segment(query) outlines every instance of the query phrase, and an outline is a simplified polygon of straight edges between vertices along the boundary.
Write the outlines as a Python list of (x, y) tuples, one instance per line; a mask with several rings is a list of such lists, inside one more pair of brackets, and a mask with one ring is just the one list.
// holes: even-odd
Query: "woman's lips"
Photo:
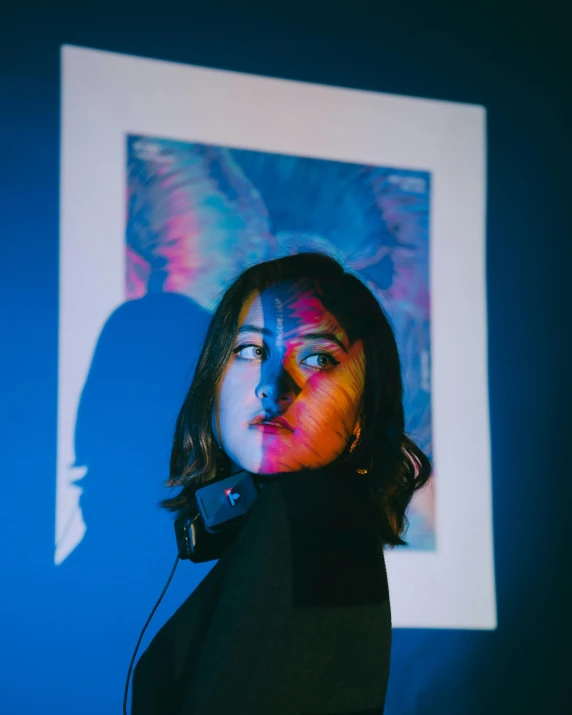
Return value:
[(263, 432), (276, 433), (285, 431), (294, 432), (294, 430), (288, 422), (284, 418), (280, 417), (273, 418), (257, 417), (250, 423), (253, 428), (263, 431)]
[(281, 425), (279, 425), (272, 423), (262, 423), (251, 426), (256, 430), (266, 434), (280, 434), (284, 435), (292, 432)]

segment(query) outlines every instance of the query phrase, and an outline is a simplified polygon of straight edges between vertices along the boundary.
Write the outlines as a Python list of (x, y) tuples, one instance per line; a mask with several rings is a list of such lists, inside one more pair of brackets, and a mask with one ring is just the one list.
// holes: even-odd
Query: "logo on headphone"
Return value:
[(224, 490), (224, 491), (227, 498), (231, 507), (234, 507), (240, 498), (240, 493), (234, 491), (234, 487), (229, 488)]

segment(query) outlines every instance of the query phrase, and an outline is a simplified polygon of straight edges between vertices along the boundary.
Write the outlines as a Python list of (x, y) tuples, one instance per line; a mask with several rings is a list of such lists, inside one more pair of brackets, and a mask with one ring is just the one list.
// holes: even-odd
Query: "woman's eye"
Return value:
[(321, 369), (326, 369), (340, 363), (332, 356), (326, 353), (317, 353), (307, 357), (303, 360), (301, 362), (309, 367)]
[(256, 345), (250, 344), (252, 345), (246, 345), (235, 348), (234, 352), (239, 358), (247, 360), (257, 360), (262, 359), (265, 355), (265, 351), (263, 347)]

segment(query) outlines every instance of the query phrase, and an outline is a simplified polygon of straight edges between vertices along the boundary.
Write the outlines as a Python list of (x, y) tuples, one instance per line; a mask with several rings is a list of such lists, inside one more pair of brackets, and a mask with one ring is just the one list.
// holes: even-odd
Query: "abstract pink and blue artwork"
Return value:
[[(246, 266), (297, 252), (319, 250), (337, 259), (372, 290), (389, 316), (396, 334), (402, 362), (407, 433), (432, 457), (430, 311), (429, 270), (430, 174), (425, 171), (367, 165), (132, 135), (127, 136), (126, 234), (126, 300), (139, 299), (153, 293), (174, 293), (186, 296), (210, 313), (225, 288)], [(413, 550), (431, 551), (436, 549), (434, 502), (434, 485), (417, 494), (409, 510), (409, 529), (405, 537)]]

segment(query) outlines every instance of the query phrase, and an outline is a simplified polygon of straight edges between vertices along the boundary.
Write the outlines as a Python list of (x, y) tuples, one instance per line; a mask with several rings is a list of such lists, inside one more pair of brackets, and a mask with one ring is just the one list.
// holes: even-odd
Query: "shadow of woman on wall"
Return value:
[[(120, 712), (124, 681), (129, 661), (140, 631), (160, 593), (177, 555), (171, 516), (157, 505), (168, 493), (162, 486), (169, 473), (170, 448), (177, 414), (191, 379), (211, 315), (188, 297), (172, 293), (155, 292), (121, 305), (109, 318), (100, 335), (78, 409), (75, 436), (76, 466), (84, 466), (88, 471), (78, 484), (82, 489), (80, 505), (87, 529), (83, 539), (58, 568), (59, 623), (62, 685), (62, 699), (67, 705), (59, 712)], [(204, 568), (180, 569), (149, 632), (150, 638), (169, 614), (185, 599), (213, 564)]]

